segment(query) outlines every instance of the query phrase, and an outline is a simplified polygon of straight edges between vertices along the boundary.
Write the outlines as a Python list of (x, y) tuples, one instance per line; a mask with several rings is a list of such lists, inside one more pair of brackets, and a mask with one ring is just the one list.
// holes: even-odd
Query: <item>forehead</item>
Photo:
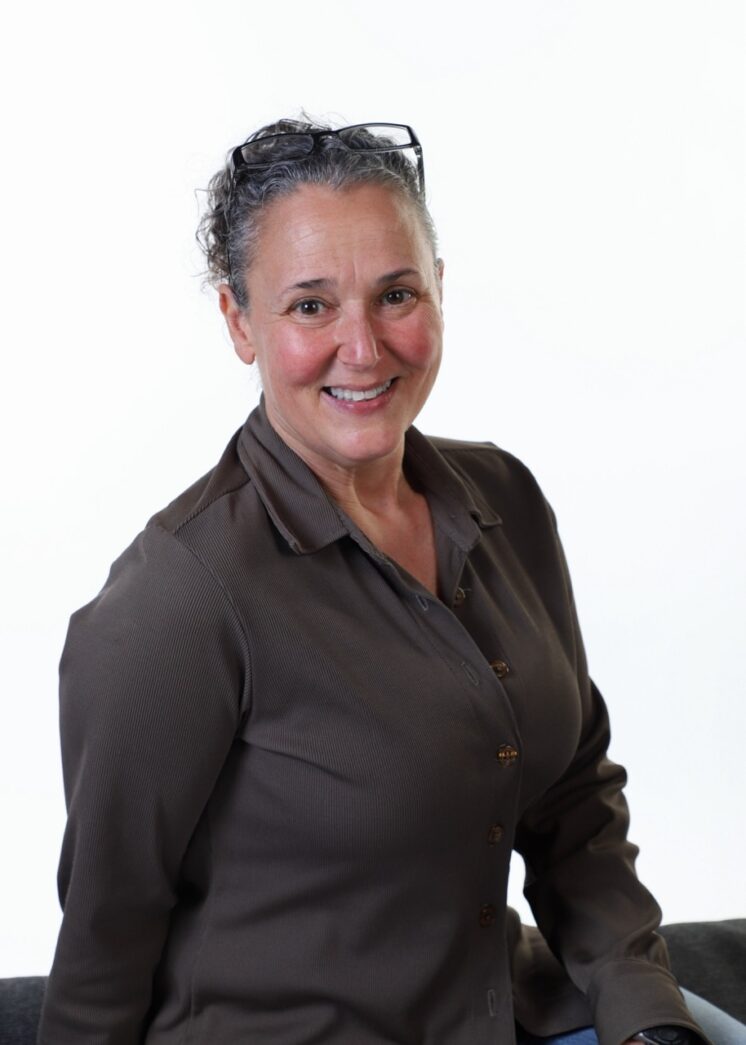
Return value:
[[(365, 184), (336, 189), (327, 186), (303, 185), (290, 194), (277, 199), (268, 205), (262, 217), (252, 269), (281, 270), (318, 265), (344, 266), (346, 262), (359, 267), (397, 259), (403, 264), (425, 264), (429, 253), (428, 241), (414, 205), (400, 193), (385, 186)], [(328, 272), (320, 272), (315, 275), (327, 276)]]

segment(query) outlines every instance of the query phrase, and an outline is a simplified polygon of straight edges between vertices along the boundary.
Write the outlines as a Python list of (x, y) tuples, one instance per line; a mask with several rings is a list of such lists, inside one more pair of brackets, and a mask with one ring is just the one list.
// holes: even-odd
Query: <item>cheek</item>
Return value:
[(306, 384), (316, 379), (328, 361), (330, 354), (328, 333), (325, 339), (322, 331), (291, 329), (286, 330), (269, 344), (264, 354), (265, 363), (270, 379), (275, 382), (293, 386)]
[(407, 330), (402, 332), (405, 336), (402, 343), (406, 346), (406, 356), (411, 365), (421, 368), (431, 367), (439, 361), (440, 357), (442, 341), (442, 323), (439, 316), (427, 315), (422, 315), (417, 317), (413, 316)]

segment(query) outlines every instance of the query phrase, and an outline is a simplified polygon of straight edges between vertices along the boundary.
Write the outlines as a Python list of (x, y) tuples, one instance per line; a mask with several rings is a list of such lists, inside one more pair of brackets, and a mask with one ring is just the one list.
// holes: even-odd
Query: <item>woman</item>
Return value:
[[(683, 1034), (650, 1040), (702, 1040), (666, 965), (657, 905), (635, 878), (620, 768), (607, 760), (608, 726), (604, 704), (588, 677), (570, 586), (551, 511), (526, 468), (491, 445), (427, 439), (411, 426), (433, 387), (441, 358), (443, 269), (425, 202), (422, 153), (411, 128), (375, 125), (336, 131), (284, 120), (256, 132), (214, 178), (202, 231), (212, 278), (237, 354), (260, 371), (264, 397), (214, 469), (155, 517), (116, 563), (100, 596), (73, 616), (61, 666), (62, 750), (69, 818), (59, 870), (64, 917), (40, 1031), (41, 1043), (347, 1043), (508, 1043), (519, 1032), (545, 1036), (595, 1025), (603, 1045), (618, 1045), (645, 1029), (674, 1024)], [(527, 860), (527, 893), (542, 932), (523, 928), (504, 904), (511, 848)]]

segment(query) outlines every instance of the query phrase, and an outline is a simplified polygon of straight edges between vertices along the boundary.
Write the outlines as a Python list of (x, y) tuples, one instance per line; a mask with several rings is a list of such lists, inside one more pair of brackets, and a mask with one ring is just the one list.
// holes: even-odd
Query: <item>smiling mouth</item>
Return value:
[(389, 380), (373, 388), (365, 390), (355, 390), (341, 387), (331, 386), (326, 387), (322, 390), (337, 400), (356, 402), (372, 400), (382, 395), (389, 390), (395, 379), (389, 379)]

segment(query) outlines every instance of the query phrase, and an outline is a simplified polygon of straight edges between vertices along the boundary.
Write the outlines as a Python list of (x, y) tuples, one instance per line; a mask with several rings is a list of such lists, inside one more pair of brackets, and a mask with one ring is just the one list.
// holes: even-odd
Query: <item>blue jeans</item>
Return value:
[[(682, 990), (687, 1005), (693, 1017), (715, 1045), (746, 1045), (746, 1026), (703, 999), (686, 990)], [(533, 1036), (518, 1028), (517, 1045), (598, 1045), (598, 1039), (593, 1028), (585, 1028), (550, 1037), (541, 1038)]]

